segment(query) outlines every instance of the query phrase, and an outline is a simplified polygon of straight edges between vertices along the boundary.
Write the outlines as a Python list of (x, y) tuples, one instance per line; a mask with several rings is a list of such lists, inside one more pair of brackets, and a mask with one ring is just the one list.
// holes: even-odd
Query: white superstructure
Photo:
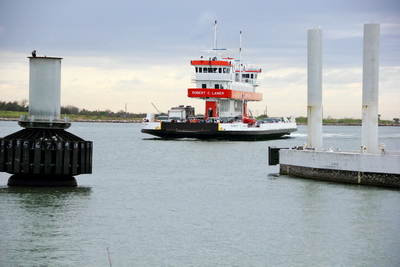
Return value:
[[(213, 117), (232, 117), (241, 116), (245, 117), (250, 115), (247, 108), (247, 102), (252, 101), (262, 101), (262, 94), (256, 92), (256, 88), (259, 86), (258, 77), (262, 69), (254, 67), (249, 64), (245, 63), (241, 60), (241, 52), (239, 60), (223, 55), (227, 49), (217, 49), (215, 40), (213, 50), (204, 51), (207, 53), (199, 59), (190, 61), (194, 69), (194, 73), (192, 77), (192, 81), (197, 87), (188, 89), (188, 96), (194, 98), (199, 98), (205, 100), (205, 114), (206, 118)], [(216, 22), (215, 25), (215, 39), (216, 37)]]

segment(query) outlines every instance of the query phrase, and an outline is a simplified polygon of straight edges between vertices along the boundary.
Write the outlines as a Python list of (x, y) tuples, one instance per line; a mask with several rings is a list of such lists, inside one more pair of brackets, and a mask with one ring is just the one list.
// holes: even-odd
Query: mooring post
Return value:
[(307, 124), (308, 130), (308, 141), (307, 146), (318, 150), (322, 150), (322, 79), (322, 28), (308, 29), (308, 77), (307, 81), (308, 87), (308, 95), (307, 116), (308, 120)]
[(68, 119), (60, 120), (61, 62), (62, 58), (54, 57), (28, 57), (30, 70), (29, 83), (29, 118), (21, 116), (18, 124), (25, 129), (0, 139), (0, 170), (12, 174), (8, 181), (8, 185), (13, 186), (76, 186), (77, 182), (73, 175), (92, 173), (92, 143), (65, 131), (71, 124)]
[(378, 125), (379, 121), (378, 116), (379, 81), (379, 46), (380, 24), (374, 23), (369, 23), (364, 25), (364, 39), (363, 62), (363, 83), (362, 106), (362, 141), (361, 145), (366, 148), (366, 153), (379, 154), (378, 139)]

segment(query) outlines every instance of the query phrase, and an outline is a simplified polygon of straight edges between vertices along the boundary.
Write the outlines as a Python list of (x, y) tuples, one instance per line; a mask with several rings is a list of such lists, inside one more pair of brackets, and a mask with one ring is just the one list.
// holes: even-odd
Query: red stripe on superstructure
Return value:
[(232, 64), (228, 61), (222, 61), (214, 60), (216, 61), (208, 60), (192, 60), (191, 63), (191, 65), (204, 65), (211, 66), (209, 65), (226, 66), (232, 66)]
[(200, 88), (189, 88), (188, 91), (188, 97), (201, 98), (221, 98), (238, 99), (242, 99), (243, 94), (245, 100), (257, 101), (261, 101), (262, 99), (262, 95), (261, 93), (251, 92), (245, 92), (233, 90), (226, 89), (222, 89)]

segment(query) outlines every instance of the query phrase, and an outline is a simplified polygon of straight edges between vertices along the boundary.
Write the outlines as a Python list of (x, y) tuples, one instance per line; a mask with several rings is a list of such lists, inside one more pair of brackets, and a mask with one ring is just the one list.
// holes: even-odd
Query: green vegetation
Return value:
[[(335, 124), (356, 125), (360, 125), (362, 122), (362, 120), (360, 119), (344, 118), (345, 119), (335, 119), (333, 118), (329, 117), (323, 119), (323, 124)], [(386, 124), (390, 125), (395, 124), (399, 124), (399, 120), (395, 118), (394, 117), (393, 121), (389, 120), (379, 120), (379, 124)], [(307, 117), (296, 117), (296, 122), (300, 124), (307, 124)]]
[[(137, 120), (141, 120), (147, 115), (145, 114), (127, 114), (127, 117), (125, 117), (125, 113), (122, 117), (120, 114), (114, 114), (116, 113), (110, 114), (105, 111), (97, 111), (90, 114), (83, 114), (85, 115), (79, 114), (78, 115), (72, 114), (63, 114), (61, 115), (61, 119), (65, 116), (69, 117), (71, 121), (76, 121), (83, 120), (81, 121), (102, 120), (122, 120), (120, 121), (128, 120), (132, 121)], [(19, 119), (21, 114), (22, 115), (26, 115), (27, 118), (28, 116), (28, 112), (12, 111), (8, 111), (0, 110), (0, 118), (13, 119)]]
[[(85, 120), (89, 121), (94, 120), (122, 120), (140, 120), (147, 116), (145, 113), (131, 113), (120, 110), (119, 112), (115, 113), (109, 110), (101, 111), (89, 111), (85, 109), (80, 109), (71, 105), (61, 107), (61, 119), (65, 116), (69, 117), (71, 121), (81, 120)], [(16, 101), (12, 102), (4, 102), (0, 101), (0, 118), (15, 119), (19, 119), (21, 114), (28, 116), (29, 107), (27, 105), (28, 101), (23, 99), (20, 103)], [(361, 119), (353, 119), (349, 118), (339, 119), (334, 119), (329, 117), (324, 119), (323, 120), (323, 124), (332, 124), (361, 125)], [(399, 124), (399, 118), (395, 118), (392, 120), (379, 120), (379, 124), (389, 124), (387, 125)], [(300, 124), (307, 124), (307, 117), (297, 117), (296, 122)], [(260, 115), (257, 119), (267, 118), (267, 115)], [(155, 114), (156, 117), (161, 114)]]
[[(80, 110), (76, 107), (72, 106), (61, 106), (61, 119), (65, 116), (69, 117), (71, 121), (78, 120), (140, 120), (147, 115), (143, 113), (138, 113), (138, 114), (121, 111), (115, 113), (109, 110), (101, 111), (89, 111), (85, 109)], [(22, 101), (19, 104), (17, 101), (11, 102), (4, 102), (0, 101), (0, 118), (15, 119), (19, 119), (20, 115), (24, 115), (28, 116), (29, 107), (26, 105), (27, 101)]]
[(28, 112), (12, 111), (8, 111), (0, 110), (0, 118), (17, 119), (21, 118), (20, 117), (20, 115), (24, 115), (28, 116)]
[(6, 102), (0, 101), (0, 111), (15, 111), (28, 112), (28, 107), (27, 105), (28, 101), (26, 100), (24, 100), (19, 103), (17, 101), (11, 102)]

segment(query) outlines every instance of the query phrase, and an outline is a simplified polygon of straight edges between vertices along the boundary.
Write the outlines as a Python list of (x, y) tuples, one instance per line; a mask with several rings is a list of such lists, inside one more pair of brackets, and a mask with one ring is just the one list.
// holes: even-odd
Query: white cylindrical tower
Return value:
[(367, 153), (379, 153), (378, 144), (378, 107), (379, 85), (379, 46), (380, 24), (374, 23), (369, 23), (364, 25), (364, 38), (363, 61), (363, 84), (362, 107), (362, 143), (361, 145), (365, 147)]
[(32, 53), (33, 57), (29, 57), (30, 74), (29, 91), (29, 120), (22, 114), (18, 123), (24, 129), (0, 139), (0, 143), (7, 144), (6, 156), (0, 155), (0, 170), (13, 174), (8, 181), (8, 186), (77, 186), (76, 179), (72, 176), (92, 172), (92, 163), (93, 145), (91, 141), (87, 141), (64, 130), (71, 126), (66, 116), (62, 122), (60, 118), (61, 58), (49, 57), (36, 57), (36, 53)]
[(61, 62), (62, 58), (48, 57), (29, 57), (30, 61), (29, 86), (29, 112), (30, 120), (34, 122), (51, 122), (49, 123), (60, 121), (60, 109), (61, 87)]
[(307, 146), (318, 150), (322, 150), (322, 29), (320, 28), (308, 30), (308, 103), (307, 107), (308, 127), (308, 142)]

